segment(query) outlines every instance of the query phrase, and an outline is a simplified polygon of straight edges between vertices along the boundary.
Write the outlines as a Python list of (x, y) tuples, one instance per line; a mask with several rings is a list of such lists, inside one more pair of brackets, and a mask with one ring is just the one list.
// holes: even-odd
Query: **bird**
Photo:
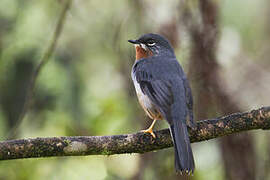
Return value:
[(155, 139), (156, 137), (153, 128), (157, 120), (165, 119), (168, 123), (174, 146), (175, 158), (175, 168), (176, 172), (185, 173), (189, 175), (194, 173), (195, 165), (188, 132), (188, 127), (195, 128), (196, 124), (193, 117), (193, 102), (191, 89), (187, 78), (181, 66), (177, 60), (175, 55), (174, 50), (168, 40), (159, 34), (149, 33), (141, 36), (137, 39), (127, 41), (135, 45), (136, 57), (132, 68), (131, 75), (138, 99), (140, 104), (146, 113), (153, 121), (151, 125), (147, 130), (141, 130), (145, 133), (150, 133)]

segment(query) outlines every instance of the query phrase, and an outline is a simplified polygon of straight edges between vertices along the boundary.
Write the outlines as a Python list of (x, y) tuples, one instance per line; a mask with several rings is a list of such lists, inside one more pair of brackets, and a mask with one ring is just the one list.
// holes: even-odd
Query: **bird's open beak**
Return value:
[(129, 40), (127, 41), (133, 44), (139, 44), (141, 43), (137, 40)]

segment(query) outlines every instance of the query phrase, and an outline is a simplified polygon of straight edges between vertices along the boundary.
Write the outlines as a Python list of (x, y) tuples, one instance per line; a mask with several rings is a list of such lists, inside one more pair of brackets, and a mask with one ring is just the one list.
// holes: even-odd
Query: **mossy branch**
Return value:
[[(142, 153), (167, 148), (173, 146), (168, 128), (163, 130), (155, 131), (156, 139), (149, 135), (141, 133), (121, 135), (105, 136), (89, 136), (67, 137), (36, 138), (30, 139), (9, 140), (0, 142), (0, 160), (43, 157), (66, 156), (102, 155), (108, 155), (128, 153)], [(270, 129), (270, 106), (269, 106), (247, 112), (231, 114), (231, 115), (209, 120), (199, 121), (195, 129), (189, 129), (190, 138), (191, 142), (199, 142), (235, 133), (256, 129)]]

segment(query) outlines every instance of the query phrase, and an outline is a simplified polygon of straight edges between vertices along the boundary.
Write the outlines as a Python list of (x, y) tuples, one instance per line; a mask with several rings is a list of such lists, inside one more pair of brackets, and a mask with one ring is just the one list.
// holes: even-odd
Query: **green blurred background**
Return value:
[[(0, 0), (0, 140), (5, 140), (15, 126), (19, 126), (16, 138), (87, 135), (107, 135), (133, 133), (145, 128), (151, 123), (139, 106), (130, 76), (130, 72), (135, 56), (133, 46), (126, 42), (148, 32), (161, 33), (169, 39), (175, 48), (177, 57), (191, 81), (195, 103), (195, 119), (211, 118), (239, 111), (245, 111), (262, 106), (269, 105), (270, 77), (270, 2), (266, 0), (228, 0), (224, 1), (212, 0), (199, 1), (193, 0), (187, 2), (175, 0), (150, 0), (86, 1), (74, 0), (68, 14), (54, 54), (41, 72), (36, 83), (34, 102), (23, 121), (18, 124), (18, 117), (22, 110), (30, 77), (49, 44), (65, 0)], [(186, 179), (175, 175), (173, 148), (140, 155), (136, 154), (103, 156), (48, 158), (0, 161), (0, 180), (27, 179), (80, 179), (109, 180), (128, 179), (132, 180), (143, 179)], [(192, 145), (197, 169), (194, 176), (189, 179), (205, 179), (270, 179), (270, 151), (269, 132), (253, 131), (253, 132), (234, 135)], [(197, 24), (199, 31), (199, 39), (189, 26), (189, 23)], [(187, 7), (193, 18), (183, 17), (183, 7)], [(167, 128), (166, 122), (158, 122), (156, 129)], [(196, 44), (202, 44), (200, 51), (196, 51)], [(218, 94), (210, 99), (209, 95)], [(210, 62), (215, 62), (214, 67)], [(214, 78), (218, 74), (219, 79)]]

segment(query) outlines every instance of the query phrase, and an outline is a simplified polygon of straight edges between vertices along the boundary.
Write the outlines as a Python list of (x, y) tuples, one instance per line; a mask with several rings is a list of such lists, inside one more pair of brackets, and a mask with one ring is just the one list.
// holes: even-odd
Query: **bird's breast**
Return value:
[(146, 58), (152, 56), (153, 56), (153, 54), (150, 50), (146, 50), (143, 48), (139, 46), (141, 45), (137, 45), (135, 46), (136, 52), (136, 60), (141, 60), (139, 59)]

